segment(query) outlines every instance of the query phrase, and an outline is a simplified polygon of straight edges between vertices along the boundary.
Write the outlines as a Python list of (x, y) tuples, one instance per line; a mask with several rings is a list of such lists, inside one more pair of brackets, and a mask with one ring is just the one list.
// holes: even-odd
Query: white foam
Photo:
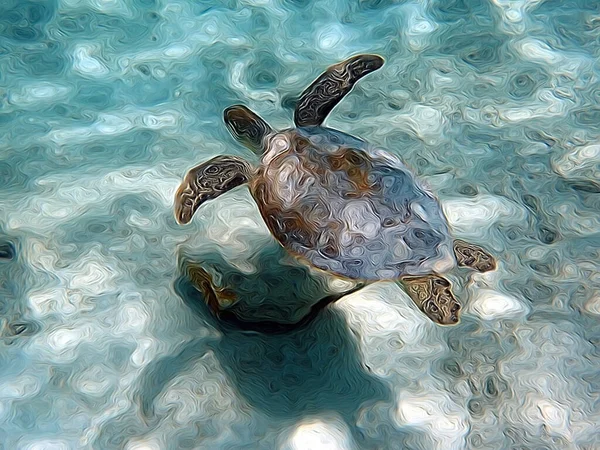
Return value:
[(559, 98), (556, 91), (552, 89), (540, 89), (537, 94), (537, 98), (538, 102), (524, 106), (509, 108), (498, 108), (498, 113), (500, 118), (505, 121), (515, 123), (535, 119), (547, 119), (553, 116), (566, 116), (570, 107), (572, 107), (572, 103), (569, 99)]
[(142, 367), (146, 365), (155, 357), (156, 351), (156, 347), (153, 340), (149, 339), (138, 339), (137, 344), (138, 344), (136, 350), (132, 353), (131, 357), (131, 361), (133, 365), (138, 367)]
[[(535, 426), (542, 426), (551, 434), (559, 435), (571, 440), (573, 435), (569, 409), (564, 405), (552, 399), (543, 396), (537, 393), (531, 393), (526, 395), (523, 402), (524, 406), (522, 410), (523, 419)], [(575, 447), (566, 447), (569, 448), (577, 448)]]
[(109, 135), (121, 134), (132, 129), (133, 127), (133, 123), (129, 118), (122, 116), (110, 114), (100, 114), (98, 117), (98, 121), (94, 124), (94, 128), (100, 133), (98, 134)]
[(503, 20), (501, 27), (502, 31), (514, 35), (519, 35), (523, 33), (531, 22), (530, 18), (528, 17), (527, 10), (531, 8), (542, 0), (492, 0), (492, 4), (495, 4), (500, 10)]
[(429, 394), (420, 396), (402, 395), (399, 400), (396, 413), (396, 421), (400, 426), (407, 425), (425, 430), (434, 438), (437, 448), (447, 450), (464, 448), (466, 435), (469, 428), (463, 414), (457, 412), (455, 407), (446, 396)]
[(130, 108), (120, 111), (99, 114), (96, 121), (92, 124), (87, 126), (62, 128), (53, 130), (48, 133), (47, 139), (56, 144), (61, 145), (80, 143), (88, 143), (93, 136), (120, 135), (130, 131), (135, 128), (144, 128), (156, 130), (181, 129), (183, 121), (181, 113), (171, 110), (159, 110), (159, 107), (152, 109), (138, 109)]
[(58, 101), (68, 97), (69, 93), (72, 90), (68, 87), (47, 82), (42, 82), (22, 87), (18, 93), (9, 93), (8, 97), (9, 103), (21, 107), (33, 106), (38, 105), (42, 102)]
[(581, 176), (588, 177), (592, 179), (600, 179), (600, 144), (595, 143), (591, 143), (586, 145), (569, 148), (561, 157), (557, 158), (553, 161), (553, 167), (558, 173), (566, 177)]
[(308, 419), (303, 421), (296, 429), (287, 444), (288, 450), (349, 450), (353, 448), (347, 428), (341, 421), (326, 421), (316, 419), (312, 420)]
[(514, 298), (492, 290), (488, 290), (484, 289), (477, 292), (477, 296), (468, 307), (469, 312), (475, 314), (485, 320), (493, 320), (501, 318), (518, 316), (526, 313), (530, 309), (521, 302)]
[(136, 439), (130, 441), (125, 448), (127, 450), (161, 450), (162, 448), (158, 440), (154, 439)]
[(48, 337), (48, 343), (50, 347), (58, 352), (62, 352), (63, 350), (71, 348), (77, 345), (83, 337), (84, 333), (82, 329), (76, 329), (62, 328), (64, 329), (59, 329), (51, 333)]
[(163, 55), (168, 58), (180, 59), (186, 57), (190, 56), (193, 52), (191, 47), (187, 45), (177, 44), (179, 45), (173, 45), (163, 50)]
[(600, 315), (600, 291), (595, 291), (592, 297), (585, 303), (584, 308), (587, 312), (597, 315)]
[(81, 262), (70, 267), (69, 288), (78, 290), (88, 295), (94, 296), (117, 290), (116, 282), (118, 269), (115, 267), (111, 267), (110, 259), (103, 258), (97, 251), (94, 250), (89, 253), (82, 256)]
[(67, 442), (61, 440), (51, 439), (45, 440), (39, 440), (28, 444), (20, 448), (20, 450), (70, 450), (71, 448)]
[[(11, 229), (44, 230), (55, 227), (61, 223), (73, 220), (78, 216), (85, 213), (88, 209), (99, 207), (99, 203), (104, 204), (113, 197), (128, 192), (139, 194), (149, 194), (165, 208), (172, 209), (174, 195), (181, 178), (171, 174), (165, 166), (156, 166), (150, 169), (135, 169), (127, 168), (95, 176), (90, 176), (82, 178), (75, 176), (73, 182), (65, 176), (50, 176), (37, 182), (44, 188), (44, 192), (38, 195), (23, 199), (27, 203), (16, 202), (12, 208), (8, 209), (6, 221)], [(162, 222), (153, 221), (152, 223), (144, 222), (145, 226), (155, 228), (162, 226)]]
[(181, 115), (169, 112), (166, 112), (162, 114), (146, 114), (141, 116), (142, 122), (146, 127), (150, 129), (157, 130), (165, 128), (172, 128), (178, 126), (181, 119)]
[(76, 375), (73, 383), (73, 387), (85, 395), (95, 397), (101, 397), (107, 393), (111, 387), (117, 384), (116, 379), (107, 371), (105, 366), (98, 364), (85, 369)]
[(96, 77), (105, 76), (109, 74), (109, 70), (107, 66), (92, 54), (95, 52), (96, 48), (90, 45), (81, 44), (76, 47), (73, 56), (73, 69), (85, 75), (90, 75)]
[(484, 226), (488, 226), (496, 222), (501, 219), (509, 219), (516, 222), (524, 219), (525, 215), (523, 209), (514, 203), (506, 199), (490, 195), (480, 195), (472, 199), (461, 199), (447, 200), (441, 203), (443, 210), (451, 226), (457, 230), (465, 231), (476, 230)]
[(429, 144), (433, 144), (438, 141), (443, 134), (446, 122), (440, 111), (432, 107), (424, 105), (416, 104), (411, 107), (407, 112), (394, 115), (390, 120), (394, 123), (396, 127), (401, 128), (407, 127), (420, 138)]
[(421, 50), (427, 47), (429, 43), (429, 35), (437, 29), (438, 25), (434, 22), (428, 20), (421, 4), (415, 3), (407, 3), (404, 9), (407, 16), (406, 23), (404, 30), (408, 38), (408, 43), (412, 50), (417, 51)]
[(335, 25), (324, 28), (317, 36), (317, 44), (321, 50), (331, 50), (339, 47), (341, 42), (347, 37), (347, 33), (338, 25)]
[(251, 60), (245, 60), (243, 61), (238, 61), (233, 64), (230, 70), (230, 83), (232, 87), (238, 90), (240, 95), (246, 98), (258, 101), (264, 101), (279, 102), (279, 96), (275, 90), (259, 90), (251, 89), (246, 82), (245, 78), (250, 61)]
[[(361, 335), (366, 336), (373, 333), (385, 336), (391, 333), (399, 335), (404, 344), (419, 343), (426, 331), (422, 322), (425, 320), (419, 311), (411, 307), (404, 307), (402, 301), (403, 293), (399, 287), (389, 283), (389, 287), (379, 283), (378, 289), (361, 290), (352, 295), (346, 297), (335, 306), (343, 309), (350, 317), (354, 327), (359, 327), (362, 331)], [(383, 298), (390, 298), (391, 304), (387, 302)]]
[(67, 290), (63, 287), (56, 287), (58, 288), (43, 289), (45, 290), (31, 292), (28, 297), (28, 304), (36, 316), (43, 317), (56, 313), (67, 315), (75, 312), (75, 306), (69, 302)]
[(546, 43), (533, 38), (525, 38), (515, 43), (516, 50), (526, 59), (537, 60), (552, 65), (556, 64), (562, 61), (564, 57), (554, 50)]
[(0, 384), (0, 399), (4, 400), (4, 401), (13, 399), (18, 400), (22, 400), (36, 396), (41, 391), (42, 381), (32, 375), (22, 374), (7, 382)]

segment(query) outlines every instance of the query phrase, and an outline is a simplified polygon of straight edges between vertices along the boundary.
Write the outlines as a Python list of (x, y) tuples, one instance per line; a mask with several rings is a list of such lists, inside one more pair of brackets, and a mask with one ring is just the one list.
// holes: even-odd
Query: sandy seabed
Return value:
[[(599, 449), (600, 237), (600, 110), (599, 105), (600, 5), (593, 1), (332, 1), (2, 0), (0, 8), (0, 448), (26, 450), (109, 449)], [(300, 330), (278, 335), (246, 333), (216, 322), (186, 275), (181, 261), (195, 258), (229, 270), (229, 278), (263, 293), (312, 292), (316, 284), (305, 269), (293, 266), (270, 237), (245, 187), (205, 205), (188, 226), (178, 226), (173, 215), (173, 195), (187, 169), (219, 153), (252, 156), (229, 136), (222, 122), (223, 108), (243, 102), (276, 127), (290, 126), (295, 98), (325, 67), (361, 52), (377, 53), (386, 58), (385, 67), (361, 81), (331, 114), (326, 125), (367, 139), (402, 158), (437, 194), (456, 236), (486, 246), (499, 260), (498, 269), (486, 275), (455, 270), (449, 277), (465, 307), (459, 326), (438, 327), (419, 312), (396, 283), (378, 283), (341, 299)], [(280, 310), (273, 303), (262, 312), (300, 314), (311, 305), (286, 303)]]

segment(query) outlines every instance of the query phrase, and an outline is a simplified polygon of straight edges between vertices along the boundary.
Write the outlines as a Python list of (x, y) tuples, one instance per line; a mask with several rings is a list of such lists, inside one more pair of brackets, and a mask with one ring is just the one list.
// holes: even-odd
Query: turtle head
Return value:
[(234, 138), (243, 144), (257, 154), (261, 155), (265, 147), (265, 137), (273, 132), (272, 128), (261, 118), (255, 113), (248, 108), (242, 105), (235, 105), (224, 109), (224, 121), (228, 129)]

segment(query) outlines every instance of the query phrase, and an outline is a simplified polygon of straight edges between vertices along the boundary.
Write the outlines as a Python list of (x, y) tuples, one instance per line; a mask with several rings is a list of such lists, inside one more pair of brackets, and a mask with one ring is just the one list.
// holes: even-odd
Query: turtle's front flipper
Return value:
[(476, 245), (457, 239), (455, 239), (453, 247), (456, 259), (459, 266), (468, 267), (479, 272), (486, 272), (495, 270), (496, 266), (496, 262), (494, 257), (482, 248)]
[(252, 175), (253, 170), (251, 165), (241, 158), (223, 155), (215, 157), (191, 169), (187, 174), (176, 192), (175, 201), (175, 217), (180, 224), (185, 224), (189, 222), (200, 205), (248, 181)]
[(459, 321), (459, 311), (461, 306), (454, 296), (451, 289), (451, 283), (446, 279), (440, 276), (434, 274), (425, 276), (410, 276), (404, 277), (399, 281), (404, 285), (409, 296), (421, 310), (433, 321), (441, 325), (456, 325)]
[(355, 56), (330, 67), (303, 92), (298, 102), (295, 110), (294, 119), (296, 126), (301, 127), (321, 125), (329, 113), (345, 95), (349, 93), (353, 87), (361, 78), (378, 69), (384, 64), (384, 59), (377, 55), (364, 54)]
[(258, 155), (262, 154), (264, 147), (264, 138), (269, 134), (273, 133), (273, 129), (260, 117), (255, 113), (243, 105), (234, 105), (224, 110), (224, 120), (227, 127), (234, 138), (245, 145)]

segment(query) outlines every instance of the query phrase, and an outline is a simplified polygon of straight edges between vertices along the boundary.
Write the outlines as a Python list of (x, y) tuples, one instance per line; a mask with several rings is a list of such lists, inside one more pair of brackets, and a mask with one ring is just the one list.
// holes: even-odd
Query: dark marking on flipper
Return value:
[(451, 283), (446, 279), (440, 276), (434, 274), (425, 276), (411, 276), (403, 277), (400, 281), (406, 287), (406, 291), (409, 296), (422, 312), (426, 314), (431, 320), (440, 325), (456, 325), (459, 321), (459, 311), (461, 306), (454, 296), (451, 289)]
[(384, 59), (377, 55), (364, 54), (355, 56), (330, 67), (309, 86), (302, 94), (295, 109), (294, 120), (297, 127), (320, 126), (330, 112), (361, 78), (378, 69), (384, 64)]
[(248, 108), (242, 105), (234, 105), (224, 110), (224, 120), (227, 127), (234, 138), (245, 145), (258, 155), (262, 154), (264, 148), (263, 141), (266, 136), (273, 132), (272, 128), (260, 117)]
[(213, 199), (230, 190), (248, 181), (252, 175), (252, 166), (243, 159), (232, 156), (220, 155), (193, 168), (188, 172), (178, 189), (175, 196), (175, 217), (179, 224), (186, 224), (191, 220), (195, 212), (204, 202)]
[(482, 248), (478, 246), (462, 240), (456, 239), (453, 244), (453, 248), (458, 265), (464, 267), (468, 267), (479, 272), (488, 272), (496, 269), (496, 262), (494, 257)]

